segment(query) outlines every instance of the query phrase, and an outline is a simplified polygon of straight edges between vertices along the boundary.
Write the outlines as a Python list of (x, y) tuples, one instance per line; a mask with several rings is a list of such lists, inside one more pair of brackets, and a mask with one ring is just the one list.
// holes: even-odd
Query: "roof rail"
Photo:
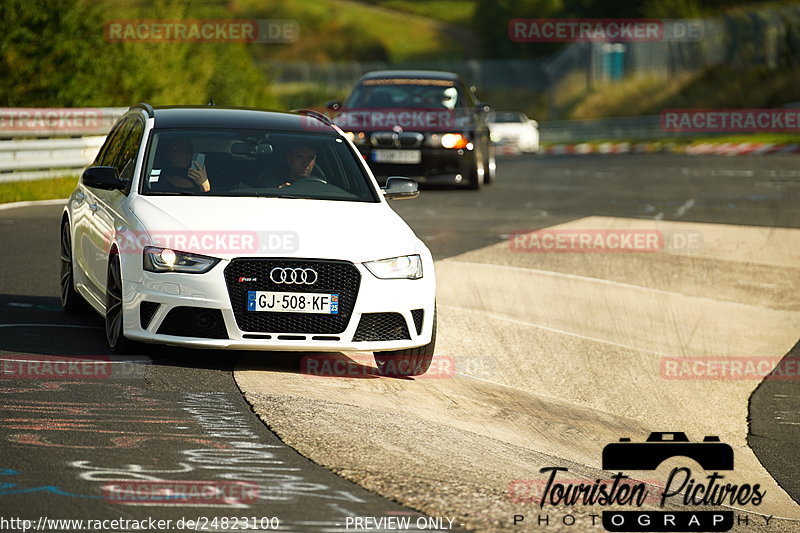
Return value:
[(154, 108), (148, 103), (141, 102), (131, 106), (129, 110), (140, 109), (144, 110), (147, 114), (149, 118), (154, 118)]
[(315, 118), (328, 125), (332, 127), (333, 123), (329, 117), (323, 113), (319, 111), (311, 109), (296, 109), (291, 111), (291, 112)]

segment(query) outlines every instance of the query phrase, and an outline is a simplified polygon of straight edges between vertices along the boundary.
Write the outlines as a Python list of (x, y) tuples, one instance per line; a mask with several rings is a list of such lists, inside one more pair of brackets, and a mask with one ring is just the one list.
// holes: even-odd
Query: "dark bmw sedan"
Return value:
[(379, 182), (383, 182), (390, 176), (408, 176), (420, 182), (462, 184), (476, 190), (494, 180), (495, 160), (487, 123), (489, 107), (477, 99), (474, 93), (457, 74), (447, 72), (414, 70), (410, 71), (377, 71), (364, 75), (344, 102), (329, 102), (329, 110), (335, 113), (335, 122), (353, 142), (367, 162)]

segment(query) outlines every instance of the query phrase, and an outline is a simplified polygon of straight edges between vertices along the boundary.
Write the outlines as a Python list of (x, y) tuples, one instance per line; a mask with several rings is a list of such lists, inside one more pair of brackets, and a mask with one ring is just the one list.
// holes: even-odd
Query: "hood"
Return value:
[(137, 196), (130, 208), (144, 227), (151, 244), (227, 259), (238, 257), (296, 257), (338, 259), (360, 262), (420, 252), (422, 244), (403, 220), (385, 203), (346, 202), (342, 201), (235, 197)]

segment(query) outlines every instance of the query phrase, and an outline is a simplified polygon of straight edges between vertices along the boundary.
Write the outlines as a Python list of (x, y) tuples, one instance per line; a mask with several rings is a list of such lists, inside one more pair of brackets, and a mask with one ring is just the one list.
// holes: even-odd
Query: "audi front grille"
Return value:
[[(353, 312), (360, 285), (360, 272), (351, 262), (328, 260), (307, 260), (263, 258), (234, 259), (225, 269), (224, 275), (235, 319), (240, 330), (248, 332), (278, 333), (327, 334), (341, 334), (347, 327)], [(247, 310), (247, 291), (305, 292), (339, 294), (338, 314), (282, 313)], [(275, 269), (312, 269), (317, 275), (316, 281), (310, 284), (301, 282), (311, 280), (310, 274), (305, 279), (278, 276), (270, 273)]]

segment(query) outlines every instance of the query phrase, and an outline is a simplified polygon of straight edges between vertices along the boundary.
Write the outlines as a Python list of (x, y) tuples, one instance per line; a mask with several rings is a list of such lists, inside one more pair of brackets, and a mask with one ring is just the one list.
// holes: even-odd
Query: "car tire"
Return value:
[(437, 314), (434, 309), (434, 314), (431, 339), (430, 343), (419, 347), (402, 350), (379, 352), (375, 352), (373, 356), (378, 367), (378, 371), (381, 375), (389, 377), (403, 377), (418, 376), (424, 374), (430, 367), (434, 353), (436, 339), (437, 325)]
[(491, 184), (495, 181), (496, 175), (496, 159), (495, 155), (496, 151), (494, 145), (490, 145), (487, 149), (488, 156), (486, 160), (484, 171), (484, 183), (487, 185)]
[(476, 160), (474, 167), (471, 169), (469, 177), (467, 184), (467, 187), (472, 190), (478, 190), (484, 185), (485, 177), (485, 172), (483, 172), (483, 161)]
[(69, 223), (65, 220), (61, 226), (60, 253), (60, 285), (61, 305), (66, 315), (81, 315), (88, 314), (90, 307), (84, 298), (75, 290), (74, 281), (73, 253), (72, 252), (71, 233)]
[(119, 354), (130, 353), (137, 344), (124, 337), (123, 282), (118, 250), (114, 249), (109, 257), (106, 287), (106, 302), (105, 325), (107, 342), (112, 352)]

